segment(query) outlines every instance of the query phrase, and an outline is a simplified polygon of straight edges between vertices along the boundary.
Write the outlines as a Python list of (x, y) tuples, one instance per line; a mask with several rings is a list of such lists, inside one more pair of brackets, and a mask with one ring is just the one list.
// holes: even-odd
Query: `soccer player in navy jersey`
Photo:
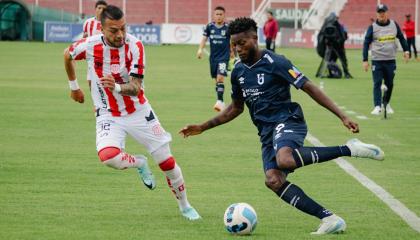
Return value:
[(197, 52), (197, 56), (200, 60), (202, 58), (202, 54), (208, 38), (210, 42), (210, 73), (213, 80), (214, 78), (216, 85), (217, 101), (213, 108), (218, 112), (222, 111), (225, 107), (223, 96), (224, 92), (224, 79), (227, 75), (228, 66), (231, 55), (233, 56), (230, 51), (230, 35), (228, 29), (228, 25), (225, 21), (225, 9), (221, 6), (217, 6), (214, 11), (214, 21), (206, 25), (206, 26), (203, 32), (203, 37), (200, 43), (199, 48)]
[(349, 140), (345, 145), (329, 147), (303, 147), (304, 140), (307, 133), (307, 128), (302, 110), (299, 104), (291, 101), (290, 85), (305, 92), (314, 100), (337, 116), (342, 122), (344, 126), (354, 133), (359, 132), (358, 124), (345, 115), (329, 98), (285, 57), (266, 50), (258, 49), (257, 28), (255, 21), (249, 18), (238, 18), (229, 25), (233, 48), (240, 57), (240, 61), (236, 64), (231, 76), (232, 90), (232, 103), (217, 116), (210, 120), (198, 125), (188, 125), (179, 132), (185, 137), (196, 135), (219, 125), (229, 122), (242, 113), (246, 103), (253, 122), (257, 128), (262, 146), (262, 153), (263, 165), (266, 178), (265, 184), (283, 200), (301, 211), (321, 219), (320, 227), (312, 234), (324, 234), (341, 232), (345, 230), (346, 224), (343, 219), (320, 205), (304, 193), (302, 189), (286, 180), (288, 174), (301, 167), (334, 159), (343, 156), (359, 157), (383, 160), (384, 154), (380, 148), (371, 144), (366, 144), (356, 139)]

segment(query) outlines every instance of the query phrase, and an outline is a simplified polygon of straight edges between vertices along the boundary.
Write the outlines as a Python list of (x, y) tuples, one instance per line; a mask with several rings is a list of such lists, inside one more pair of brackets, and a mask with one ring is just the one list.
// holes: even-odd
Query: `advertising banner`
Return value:
[[(317, 46), (317, 39), (318, 31), (310, 30), (295, 29), (287, 28), (281, 28), (280, 33), (280, 47), (290, 47), (309, 48), (313, 48)], [(363, 48), (364, 33), (353, 33), (348, 33), (348, 38), (345, 43), (345, 47), (349, 49), (359, 49)]]
[[(82, 37), (83, 25), (80, 23), (74, 23), (52, 22), (44, 22), (44, 42), (73, 42), (78, 40)], [(161, 44), (161, 29), (160, 25), (148, 25), (128, 24), (127, 28), (127, 32), (133, 35), (139, 39), (145, 44)]]
[(82, 34), (83, 28), (82, 24), (76, 23), (51, 22), (44, 22), (44, 41), (47, 42), (72, 42), (76, 41), (82, 37)]
[(160, 44), (161, 42), (161, 29), (160, 25), (143, 25), (129, 24), (128, 27), (127, 32), (128, 32), (133, 35), (147, 45), (153, 45)]
[(203, 36), (203, 30), (206, 25), (194, 24), (162, 24), (162, 43), (171, 44), (199, 44)]

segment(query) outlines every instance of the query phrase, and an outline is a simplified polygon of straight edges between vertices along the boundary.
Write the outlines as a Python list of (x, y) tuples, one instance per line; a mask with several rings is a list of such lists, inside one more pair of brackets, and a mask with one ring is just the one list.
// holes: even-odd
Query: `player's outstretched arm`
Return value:
[(308, 81), (303, 85), (302, 90), (304, 91), (313, 99), (319, 104), (327, 109), (336, 115), (343, 123), (345, 127), (346, 127), (354, 133), (358, 133), (359, 131), (359, 127), (357, 123), (352, 120), (339, 109), (336, 104), (334, 104), (332, 100), (320, 89), (310, 81)]
[(74, 61), (71, 56), (67, 47), (64, 51), (64, 62), (65, 68), (68, 78), (71, 91), (70, 95), (73, 100), (77, 102), (82, 103), (84, 102), (84, 94), (82, 90), (78, 87), (75, 71), (75, 66)]
[(240, 100), (238, 100), (232, 99), (232, 103), (223, 110), (222, 112), (212, 119), (198, 125), (188, 125), (179, 131), (179, 134), (183, 135), (184, 138), (200, 134), (205, 131), (228, 122), (232, 120), (238, 116), (243, 112), (244, 108), (244, 102)]

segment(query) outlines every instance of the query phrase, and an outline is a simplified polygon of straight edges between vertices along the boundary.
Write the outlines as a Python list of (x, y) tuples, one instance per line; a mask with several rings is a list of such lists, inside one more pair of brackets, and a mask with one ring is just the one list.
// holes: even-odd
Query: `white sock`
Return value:
[(180, 168), (176, 163), (175, 166), (172, 170), (166, 171), (164, 171), (165, 174), (167, 178), (168, 184), (175, 196), (177, 200), (179, 207), (181, 211), (184, 209), (191, 207), (191, 206), (188, 201), (183, 177), (182, 172)]

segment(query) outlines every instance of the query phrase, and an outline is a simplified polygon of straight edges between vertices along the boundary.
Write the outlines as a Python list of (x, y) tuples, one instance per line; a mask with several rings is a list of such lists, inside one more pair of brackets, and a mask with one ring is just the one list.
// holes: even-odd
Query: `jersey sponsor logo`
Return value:
[(104, 108), (107, 108), (107, 103), (104, 91), (103, 92), (102, 86), (98, 83), (100, 82), (96, 82), (96, 83), (98, 90), (98, 91), (100, 95), (101, 101), (104, 106)]
[(383, 43), (388, 42), (394, 42), (396, 38), (396, 36), (390, 35), (386, 36), (384, 36), (378, 37), (378, 41)]
[(240, 77), (239, 79), (239, 83), (242, 84), (244, 84), (245, 78), (244, 77)]

